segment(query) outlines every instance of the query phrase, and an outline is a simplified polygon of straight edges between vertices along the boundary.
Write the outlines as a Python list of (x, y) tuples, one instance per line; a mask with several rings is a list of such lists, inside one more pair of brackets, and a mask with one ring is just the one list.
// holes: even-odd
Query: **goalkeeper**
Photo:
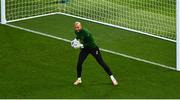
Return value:
[(80, 46), (81, 50), (80, 52), (78, 61), (77, 66), (77, 79), (74, 83), (74, 85), (78, 85), (82, 83), (81, 76), (82, 69), (82, 65), (85, 59), (87, 58), (88, 54), (91, 54), (96, 60), (103, 68), (110, 77), (110, 78), (112, 81), (113, 85), (118, 85), (118, 83), (115, 78), (114, 78), (110, 69), (103, 60), (99, 49), (97, 45), (96, 45), (92, 36), (90, 32), (87, 30), (83, 28), (82, 27), (81, 23), (79, 22), (75, 22), (74, 28), (75, 28), (76, 39), (80, 41), (81, 45)]

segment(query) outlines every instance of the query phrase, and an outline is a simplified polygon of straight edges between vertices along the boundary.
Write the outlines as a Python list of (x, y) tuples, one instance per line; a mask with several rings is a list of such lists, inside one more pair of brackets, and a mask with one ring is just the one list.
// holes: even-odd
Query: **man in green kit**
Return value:
[(74, 85), (78, 85), (82, 83), (81, 76), (82, 69), (82, 65), (85, 59), (87, 58), (88, 54), (91, 54), (96, 60), (103, 68), (105, 71), (109, 76), (112, 81), (113, 85), (118, 85), (118, 83), (114, 77), (110, 69), (107, 65), (103, 60), (99, 49), (94, 40), (90, 32), (87, 30), (83, 28), (82, 27), (81, 23), (79, 22), (75, 22), (74, 26), (76, 37), (77, 40), (81, 42), (79, 43), (82, 45), (78, 46), (81, 48), (78, 61), (77, 66), (77, 79), (74, 83)]

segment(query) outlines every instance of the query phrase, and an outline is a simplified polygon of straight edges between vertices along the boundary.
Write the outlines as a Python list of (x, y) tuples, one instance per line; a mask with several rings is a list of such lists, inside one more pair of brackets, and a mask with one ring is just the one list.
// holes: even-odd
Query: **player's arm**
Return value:
[[(83, 35), (83, 39), (87, 41), (90, 41), (88, 40), (87, 40), (90, 35), (90, 32), (86, 30), (85, 31)], [(86, 47), (90, 45), (90, 42), (86, 42), (82, 41), (84, 42), (82, 43), (84, 47)]]
[(78, 40), (80, 40), (80, 36), (78, 36), (74, 37)]
[(81, 39), (79, 35), (78, 35), (74, 38), (77, 39), (79, 41), (81, 41)]

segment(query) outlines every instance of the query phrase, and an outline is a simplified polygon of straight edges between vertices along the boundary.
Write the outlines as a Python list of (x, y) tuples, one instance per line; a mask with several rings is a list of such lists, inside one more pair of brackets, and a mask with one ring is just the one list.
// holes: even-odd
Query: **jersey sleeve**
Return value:
[(77, 34), (75, 30), (76, 37), (74, 38), (79, 39), (80, 39), (80, 35)]
[(80, 39), (80, 36), (77, 35), (76, 38), (77, 40)]
[[(90, 36), (90, 32), (88, 30), (84, 30), (83, 34), (84, 32), (83, 36), (86, 40), (87, 41), (89, 40), (87, 40), (89, 36)], [(84, 47), (91, 45), (90, 44), (90, 42), (85, 42), (83, 43)]]

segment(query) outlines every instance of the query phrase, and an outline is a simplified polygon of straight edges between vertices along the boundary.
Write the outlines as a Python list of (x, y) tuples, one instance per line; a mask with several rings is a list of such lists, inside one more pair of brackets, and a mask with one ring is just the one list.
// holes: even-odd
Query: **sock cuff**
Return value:
[(115, 80), (114, 76), (112, 75), (110, 76), (111, 80)]
[(81, 80), (81, 77), (79, 77), (78, 80)]

